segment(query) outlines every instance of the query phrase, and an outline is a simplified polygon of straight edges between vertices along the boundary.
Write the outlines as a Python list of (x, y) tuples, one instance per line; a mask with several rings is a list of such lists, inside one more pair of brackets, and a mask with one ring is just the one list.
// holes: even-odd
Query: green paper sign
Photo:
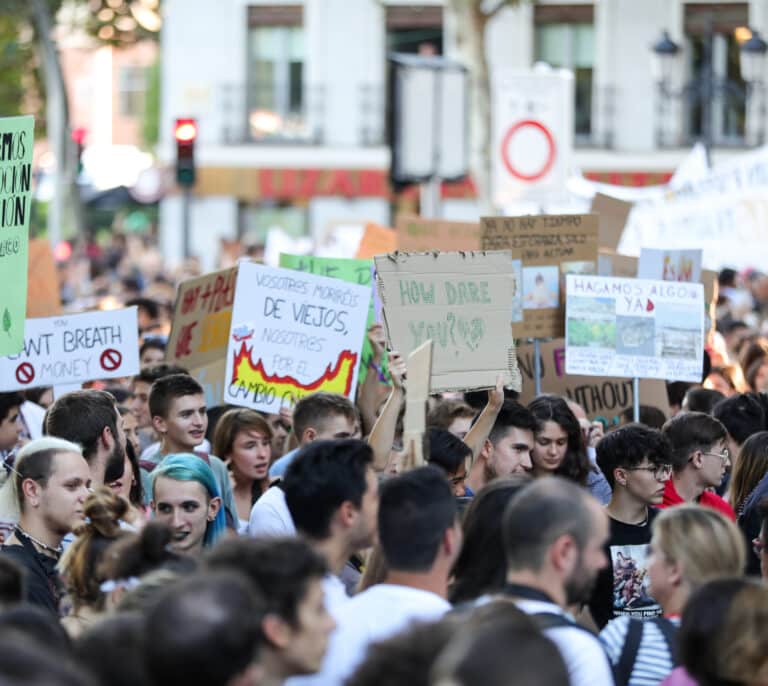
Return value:
[[(365, 286), (372, 287), (372, 260), (345, 258), (331, 258), (297, 255), (281, 253), (279, 259), (279, 267), (340, 279), (347, 282)], [(365, 380), (373, 352), (371, 345), (366, 335), (362, 349), (360, 367), (358, 374), (360, 384)], [(369, 306), (367, 329), (377, 322), (372, 301)], [(382, 367), (386, 368), (386, 356), (382, 361)]]
[(19, 353), (23, 348), (26, 313), (29, 227), (31, 212), (31, 195), (34, 117), (30, 116), (0, 118), (0, 357)]

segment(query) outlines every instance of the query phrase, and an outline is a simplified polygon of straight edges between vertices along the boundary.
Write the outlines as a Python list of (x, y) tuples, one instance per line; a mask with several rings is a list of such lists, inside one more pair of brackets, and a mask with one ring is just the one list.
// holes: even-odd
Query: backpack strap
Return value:
[(555, 628), (573, 628), (581, 630), (594, 637), (596, 637), (592, 631), (561, 614), (551, 612), (532, 613), (529, 616), (540, 630), (544, 631)]
[(653, 618), (654, 624), (658, 627), (667, 645), (672, 662), (674, 667), (679, 666), (678, 646), (677, 635), (678, 630), (676, 625), (669, 620), (663, 617)]
[(629, 682), (637, 656), (642, 638), (643, 632), (643, 622), (635, 619), (629, 619), (627, 627), (627, 632), (620, 657), (618, 662), (614, 668), (614, 675), (616, 686), (627, 686)]

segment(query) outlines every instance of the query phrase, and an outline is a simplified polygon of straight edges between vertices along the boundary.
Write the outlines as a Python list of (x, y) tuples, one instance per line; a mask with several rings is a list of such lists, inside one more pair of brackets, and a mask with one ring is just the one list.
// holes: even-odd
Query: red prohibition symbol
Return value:
[[(539, 180), (547, 174), (551, 169), (554, 163), (556, 156), (556, 145), (553, 137), (549, 129), (540, 122), (535, 120), (523, 120), (516, 123), (508, 130), (503, 139), (501, 149), (502, 160), (507, 171), (513, 176), (523, 181), (531, 182)], [(509, 146), (514, 135), (525, 128), (531, 128), (537, 130), (545, 137), (548, 149), (546, 158), (540, 169), (532, 173), (525, 173), (516, 168), (512, 163), (509, 157)]]
[(16, 368), (15, 375), (18, 383), (26, 385), (32, 382), (35, 377), (35, 371), (32, 365), (27, 362), (23, 362)]
[(114, 349), (108, 348), (100, 355), (100, 366), (106, 371), (111, 372), (116, 370), (122, 362), (122, 354), (118, 351)]

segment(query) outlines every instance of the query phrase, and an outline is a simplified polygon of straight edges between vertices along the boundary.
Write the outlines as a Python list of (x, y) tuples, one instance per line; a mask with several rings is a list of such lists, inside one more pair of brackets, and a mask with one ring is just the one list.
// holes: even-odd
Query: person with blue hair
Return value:
[(155, 518), (167, 524), (173, 533), (170, 547), (174, 553), (193, 556), (200, 554), (204, 547), (212, 546), (225, 531), (226, 523), (222, 500), (214, 473), (202, 457), (189, 453), (168, 455), (151, 474), (152, 510)]

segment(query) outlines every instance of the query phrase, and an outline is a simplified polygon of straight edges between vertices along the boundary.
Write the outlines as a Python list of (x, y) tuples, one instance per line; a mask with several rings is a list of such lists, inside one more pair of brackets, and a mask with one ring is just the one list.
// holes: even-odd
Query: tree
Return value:
[(516, 5), (525, 0), (447, 0), (447, 8), (453, 15), (453, 24), (456, 32), (454, 37), (459, 56), (470, 70), (470, 129), (471, 133), (470, 156), (470, 167), (477, 191), (481, 212), (490, 212), (493, 207), (491, 192), (491, 88), (486, 46), (486, 31), (490, 22), (505, 7)]

